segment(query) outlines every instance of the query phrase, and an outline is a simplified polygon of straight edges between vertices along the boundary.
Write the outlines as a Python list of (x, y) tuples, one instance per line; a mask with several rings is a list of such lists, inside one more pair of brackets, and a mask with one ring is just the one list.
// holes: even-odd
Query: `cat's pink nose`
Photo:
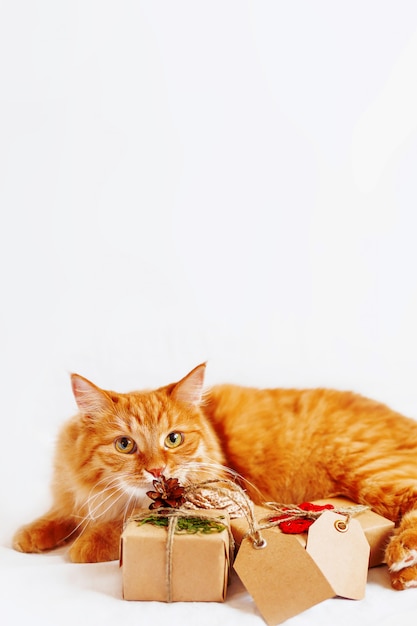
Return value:
[(156, 478), (158, 478), (163, 474), (164, 468), (162, 467), (160, 468), (146, 469), (147, 472), (151, 474)]

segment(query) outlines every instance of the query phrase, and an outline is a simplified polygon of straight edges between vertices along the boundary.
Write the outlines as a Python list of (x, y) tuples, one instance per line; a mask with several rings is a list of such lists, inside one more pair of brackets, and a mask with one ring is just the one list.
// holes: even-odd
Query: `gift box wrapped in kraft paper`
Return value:
[[(383, 549), (395, 524), (380, 516), (343, 498), (334, 498), (316, 503), (304, 503), (299, 506), (277, 507), (277, 510), (264, 507), (254, 507), (254, 517), (249, 525), (247, 517), (231, 520), (232, 530), (238, 549), (234, 567), (243, 584), (251, 595), (261, 614), (269, 626), (275, 626), (321, 602), (336, 596), (357, 600), (364, 599), (369, 564), (376, 565), (383, 561)], [(289, 524), (283, 533), (278, 526), (268, 527), (271, 522), (275, 523)], [(307, 526), (309, 531), (299, 534), (297, 530)], [(304, 515), (307, 508), (309, 516)]]
[[(374, 567), (384, 563), (384, 552), (395, 526), (394, 522), (387, 519), (369, 509), (367, 509), (359, 513), (355, 514), (355, 518), (360, 523), (370, 547), (369, 567)], [(248, 523), (244, 517), (231, 520), (231, 528), (237, 546), (241, 544), (242, 539), (248, 530)], [(313, 501), (313, 504), (322, 505), (331, 504), (335, 509), (342, 508), (348, 509), (358, 506), (354, 502), (344, 497), (336, 497)], [(261, 506), (254, 506), (256, 522), (270, 518), (274, 515), (273, 509)], [(299, 542), (305, 547), (307, 542), (307, 533), (303, 532), (295, 535)], [(274, 527), (273, 531), (281, 532), (278, 527)]]
[[(355, 515), (355, 519), (360, 523), (370, 547), (369, 568), (384, 564), (384, 559), (385, 549), (395, 527), (395, 523), (369, 509)], [(337, 509), (338, 507), (347, 508), (356, 506), (355, 502), (343, 497), (336, 497), (328, 499), (314, 501), (314, 503), (319, 505), (332, 504)], [(305, 545), (308, 536), (304, 533), (301, 538)]]
[(173, 509), (169, 511), (156, 511), (143, 510), (135, 512), (126, 525), (121, 536), (121, 551), (120, 564), (122, 569), (123, 589), (123, 598), (129, 600), (175, 602), (176, 601), (205, 601), (224, 602), (228, 581), (231, 551), (233, 540), (230, 531), (230, 522), (228, 514), (224, 511), (212, 510), (186, 511)]

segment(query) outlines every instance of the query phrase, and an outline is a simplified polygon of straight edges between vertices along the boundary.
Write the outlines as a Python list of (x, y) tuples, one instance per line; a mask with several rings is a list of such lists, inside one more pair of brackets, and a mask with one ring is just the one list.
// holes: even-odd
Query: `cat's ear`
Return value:
[(204, 362), (195, 368), (175, 385), (171, 393), (171, 397), (175, 400), (177, 400), (194, 405), (198, 405), (201, 401), (203, 390), (205, 371), (206, 365)]
[(108, 394), (104, 391), (85, 378), (77, 374), (71, 374), (71, 383), (74, 396), (80, 412), (91, 417), (100, 415), (108, 411), (112, 408), (112, 401)]

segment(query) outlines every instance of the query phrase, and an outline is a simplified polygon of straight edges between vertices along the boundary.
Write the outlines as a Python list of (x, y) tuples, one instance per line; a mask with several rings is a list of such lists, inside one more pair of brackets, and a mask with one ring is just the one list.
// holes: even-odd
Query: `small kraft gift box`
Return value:
[[(369, 568), (384, 564), (384, 552), (395, 526), (394, 522), (376, 513), (368, 508), (365, 507), (360, 513), (355, 514), (355, 519), (360, 523), (370, 547)], [(324, 506), (331, 505), (335, 510), (342, 509), (353, 509), (358, 505), (349, 499), (341, 496), (318, 500), (313, 501), (312, 504)], [(248, 530), (248, 524), (246, 518), (242, 517), (231, 520), (231, 528), (236, 544), (240, 545), (241, 541)], [(274, 510), (267, 507), (254, 505), (254, 511), (257, 522), (261, 522), (266, 519), (273, 517)], [(303, 547), (307, 547), (307, 532), (299, 532), (296, 537)], [(274, 527), (274, 531), (281, 532), (278, 527)]]
[(156, 601), (172, 602), (179, 601), (205, 601), (224, 602), (226, 593), (233, 539), (230, 532), (230, 521), (227, 512), (218, 510), (208, 510), (158, 509), (157, 511), (141, 510), (135, 512), (126, 525), (121, 536), (121, 551), (120, 564), (122, 569), (123, 589), (123, 597), (127, 600)]
[[(231, 521), (232, 532), (239, 548), (234, 564), (234, 568), (269, 626), (278, 624), (327, 599), (337, 596), (358, 600), (364, 598), (368, 566), (383, 563), (383, 550), (395, 526), (392, 522), (344, 498), (332, 498), (314, 503), (304, 503), (295, 508), (291, 505), (276, 508), (255, 506), (253, 511), (255, 522), (251, 530), (247, 518), (238, 518)], [(309, 532), (300, 533), (297, 528), (303, 528), (303, 524), (293, 523), (306, 519)], [(284, 527), (286, 523), (292, 524), (291, 530)], [(312, 510), (318, 516), (313, 519)], [(303, 513), (310, 516), (303, 519)]]

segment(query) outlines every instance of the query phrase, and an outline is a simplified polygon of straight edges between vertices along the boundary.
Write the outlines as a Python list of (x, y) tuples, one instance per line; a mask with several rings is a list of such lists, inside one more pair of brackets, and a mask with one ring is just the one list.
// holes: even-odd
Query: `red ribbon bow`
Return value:
[[(284, 514), (269, 518), (269, 522), (279, 522), (279, 520), (287, 520), (277, 524), (283, 533), (288, 534), (299, 534), (307, 531), (314, 522), (316, 518), (312, 518), (307, 515), (300, 517), (294, 517), (293, 519), (289, 519), (291, 508), (283, 509), (289, 511), (288, 515)], [(304, 502), (297, 506), (300, 509), (307, 512), (317, 512), (334, 509), (333, 504), (318, 505), (308, 502)]]

